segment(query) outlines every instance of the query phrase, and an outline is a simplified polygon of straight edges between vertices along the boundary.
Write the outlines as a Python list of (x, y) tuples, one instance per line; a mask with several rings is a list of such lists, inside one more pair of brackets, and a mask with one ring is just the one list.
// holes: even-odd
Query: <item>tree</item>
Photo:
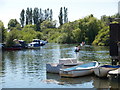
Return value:
[(45, 20), (49, 20), (49, 14), (50, 16), (49, 11), (49, 7), (46, 11), (46, 8), (44, 14), (45, 12)]
[(29, 21), (29, 8), (27, 8), (26, 13), (26, 25), (28, 25)]
[(11, 19), (8, 23), (8, 29), (12, 30), (14, 28), (19, 24), (20, 25), (18, 21), (15, 19)]
[(110, 42), (110, 38), (109, 31), (110, 33), (109, 26), (104, 26), (104, 28), (103, 28), (99, 31), (97, 37), (96, 35), (95, 39), (92, 44), (95, 45), (104, 46), (108, 46)]
[(32, 25), (32, 8), (30, 8), (28, 21), (30, 25), (31, 23)]
[(4, 42), (6, 38), (6, 31), (3, 23), (0, 19), (0, 36), (1, 40), (0, 38), (0, 43), (4, 43)]
[(63, 24), (63, 15), (62, 8), (61, 6), (60, 11), (58, 18), (59, 16), (59, 23), (61, 27)]
[(67, 23), (68, 21), (68, 16), (67, 18), (68, 14), (67, 11), (68, 9), (64, 7), (64, 23)]
[(40, 16), (39, 13), (39, 9), (38, 8), (34, 8), (33, 15), (33, 20), (35, 25), (36, 23), (36, 31), (40, 31), (40, 21), (41, 23), (39, 16)]
[(32, 41), (32, 40), (36, 38), (36, 32), (35, 29), (34, 31), (35, 25), (26, 25), (22, 30), (21, 35), (22, 33), (22, 39), (26, 41), (28, 43)]
[(81, 32), (83, 35), (82, 39), (83, 37), (83, 41), (84, 41), (88, 44), (90, 44), (94, 41), (95, 37), (98, 33), (98, 32), (102, 27), (101, 21), (97, 19), (92, 15), (92, 14), (80, 20), (79, 27), (81, 30)]
[(52, 16), (53, 18), (53, 12), (51, 8), (50, 13), (50, 20), (51, 22), (53, 20)]
[(101, 21), (105, 23), (107, 24), (105, 25), (109, 25), (110, 23), (110, 16), (103, 15), (102, 17), (101, 15)]
[(39, 19), (42, 23), (43, 20), (45, 20), (44, 17), (43, 13), (41, 8), (40, 7)]
[(17, 39), (18, 39), (20, 34), (19, 32), (21, 32), (15, 29), (13, 30), (8, 33), (7, 32), (6, 42), (6, 46), (10, 47), (15, 45), (15, 42), (12, 40)]
[(41, 28), (43, 32), (44, 29), (51, 28), (55, 28), (56, 26), (56, 21), (48, 21), (46, 20), (41, 23)]
[(33, 14), (33, 18), (34, 24), (37, 24), (39, 19), (39, 9), (38, 8), (34, 8)]
[(74, 42), (77, 43), (84, 41), (82, 40), (83, 38), (83, 33), (82, 35), (80, 28), (78, 28), (72, 31), (72, 33), (74, 38)]
[(24, 27), (25, 17), (25, 12), (23, 8), (20, 14), (20, 22), (22, 27)]

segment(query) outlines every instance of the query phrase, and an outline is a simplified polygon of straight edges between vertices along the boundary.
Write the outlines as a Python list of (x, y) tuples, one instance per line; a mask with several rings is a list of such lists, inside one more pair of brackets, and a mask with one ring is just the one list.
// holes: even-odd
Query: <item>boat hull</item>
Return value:
[(95, 75), (99, 77), (107, 77), (108, 72), (112, 70), (115, 70), (115, 68), (110, 68), (98, 67), (99, 68), (95, 68), (94, 71)]
[(66, 68), (78, 65), (84, 63), (82, 62), (77, 63), (77, 59), (75, 58), (63, 58), (59, 60), (59, 63), (53, 63), (55, 64), (51, 63), (46, 64), (46, 72), (53, 73), (58, 73), (58, 75), (61, 68)]
[(96, 76), (101, 77), (107, 77), (109, 71), (118, 69), (120, 66), (116, 66), (108, 65), (102, 65), (104, 66), (100, 66), (96, 68), (94, 68), (94, 72)]
[(1, 49), (5, 50), (22, 50), (24, 48), (20, 47), (5, 47)]
[(93, 73), (93, 68), (96, 68), (98, 66), (98, 62), (93, 62), (89, 63), (76, 66), (69, 68), (64, 69), (60, 69), (60, 72), (59, 73), (61, 77), (74, 77), (85, 76)]
[(53, 64), (55, 65), (51, 64), (46, 64), (46, 72), (51, 73), (59, 73), (60, 68), (62, 68), (63, 64)]
[(120, 68), (119, 68), (115, 70), (113, 70), (108, 72), (109, 75), (120, 75)]
[(49, 73), (54, 73), (59, 74), (60, 69), (62, 68), (66, 68), (78, 65), (81, 63), (72, 63), (70, 64), (46, 64), (46, 72)]
[(93, 70), (89, 69), (85, 69), (87, 70), (83, 70), (71, 71), (62, 71), (58, 72), (60, 73), (60, 76), (65, 77), (77, 77), (89, 75), (93, 73)]

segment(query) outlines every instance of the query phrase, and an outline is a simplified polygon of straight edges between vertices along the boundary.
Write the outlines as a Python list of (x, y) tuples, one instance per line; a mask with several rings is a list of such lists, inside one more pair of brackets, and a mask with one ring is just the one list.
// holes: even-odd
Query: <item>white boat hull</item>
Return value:
[(113, 70), (108, 72), (109, 75), (120, 75), (120, 68), (119, 68), (115, 70)]
[(59, 71), (60, 76), (65, 77), (76, 77), (88, 75), (93, 73), (93, 68), (99, 67), (98, 66), (98, 62), (93, 62), (85, 64), (84, 64), (73, 67), (64, 69), (60, 69), (60, 73)]
[(117, 68), (110, 68), (100, 67), (96, 67), (98, 68), (94, 68), (94, 72), (96, 76), (101, 77), (107, 77), (108, 72), (112, 70), (115, 70)]
[(93, 70), (91, 69), (85, 69), (87, 70), (82, 70), (70, 71), (62, 71), (60, 70), (59, 74), (61, 75), (59, 76), (66, 77), (76, 77), (89, 75), (93, 73)]
[(62, 68), (66, 68), (78, 65), (82, 64), (81, 63), (77, 63), (65, 64), (66, 65), (62, 64), (56, 64), (58, 63), (54, 64), (46, 64), (46, 72), (51, 73), (55, 73), (59, 74), (60, 69)]
[(51, 63), (46, 64), (46, 72), (53, 73), (58, 73), (58, 75), (61, 68), (66, 68), (78, 65), (83, 64), (83, 62), (78, 62), (77, 64), (77, 59), (75, 58), (63, 58), (59, 60), (59, 63), (53, 63), (55, 64)]

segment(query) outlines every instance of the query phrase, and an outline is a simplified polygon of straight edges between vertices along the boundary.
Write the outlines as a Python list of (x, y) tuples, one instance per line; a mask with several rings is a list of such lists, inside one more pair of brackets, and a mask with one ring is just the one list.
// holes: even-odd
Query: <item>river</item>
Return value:
[(98, 61), (102, 64), (110, 64), (111, 60), (109, 54), (109, 49), (108, 47), (94, 46), (90, 46), (88, 45), (82, 48), (79, 53), (76, 54), (74, 51), (75, 44), (61, 44), (49, 43), (39, 49), (33, 49), (27, 50), (29, 49), (24, 50), (12, 51), (6, 51), (0, 52), (2, 56), (0, 56), (2, 59), (0, 66), (0, 78), (1, 82), (0, 83), (2, 88), (118, 88), (120, 83), (116, 80), (112, 80), (112, 81), (106, 78), (107, 79), (101, 79), (93, 75), (86, 76), (82, 77), (74, 78), (63, 78), (58, 75), (60, 74), (54, 74), (46, 73), (46, 63), (58, 63), (59, 59), (64, 58), (77, 58), (77, 60), (82, 61), (86, 61), (84, 62), (91, 61)]

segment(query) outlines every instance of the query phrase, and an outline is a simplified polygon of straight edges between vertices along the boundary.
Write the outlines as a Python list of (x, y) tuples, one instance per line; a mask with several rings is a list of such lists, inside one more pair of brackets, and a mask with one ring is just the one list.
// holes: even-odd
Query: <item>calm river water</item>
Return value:
[(0, 61), (0, 78), (1, 82), (0, 83), (2, 88), (110, 88), (110, 87), (114, 88), (118, 88), (120, 83), (115, 80), (105, 79), (101, 79), (93, 75), (76, 78), (62, 78), (58, 75), (60, 74), (54, 74), (46, 73), (46, 63), (58, 63), (58, 60), (61, 58), (76, 58), (80, 61), (92, 61), (96, 60), (100, 62), (102, 64), (106, 63), (110, 63), (110, 60), (109, 51), (108, 47), (100, 47), (86, 46), (82, 48), (80, 52), (76, 54), (74, 51), (74, 49), (75, 45), (71, 44), (61, 44), (49, 43), (47, 44), (39, 49), (32, 50), (34, 49), (28, 50), (29, 49), (17, 51), (6, 51), (0, 52), (2, 56), (0, 56), (0, 59), (3, 61)]

